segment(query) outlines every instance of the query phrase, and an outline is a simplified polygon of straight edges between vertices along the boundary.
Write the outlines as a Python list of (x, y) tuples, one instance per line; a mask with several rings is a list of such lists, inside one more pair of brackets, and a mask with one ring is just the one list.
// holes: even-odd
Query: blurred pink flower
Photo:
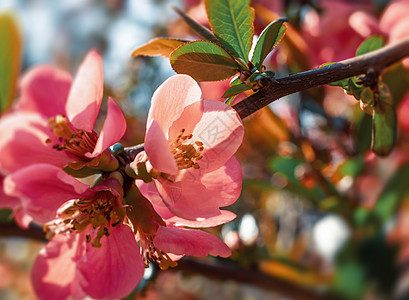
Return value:
[[(148, 115), (145, 142), (145, 151), (139, 154), (131, 165), (132, 169), (137, 170), (142, 165), (146, 165), (147, 170), (151, 177), (146, 182), (153, 181), (164, 203), (175, 215), (187, 219), (207, 218), (220, 215), (219, 207), (230, 205), (236, 201), (241, 191), (241, 169), (240, 165), (233, 155), (241, 143), (244, 131), (241, 120), (234, 109), (222, 102), (211, 100), (201, 100), (201, 91), (198, 85), (191, 77), (184, 75), (175, 75), (163, 83), (153, 95), (151, 107)], [(151, 184), (143, 182), (139, 185)], [(148, 200), (150, 195), (144, 195)]]
[(115, 102), (109, 98), (107, 116), (102, 130), (99, 135), (93, 130), (101, 104), (103, 92), (103, 76), (102, 57), (95, 51), (90, 51), (80, 66), (76, 77), (73, 83), (70, 75), (63, 71), (50, 66), (39, 66), (32, 69), (24, 75), (21, 84), (21, 95), (16, 108), (0, 120), (0, 129), (3, 133), (0, 137), (0, 171), (7, 174), (32, 164), (44, 162), (63, 167), (67, 165), (74, 169), (79, 169), (85, 166), (110, 170), (117, 168), (117, 161), (111, 157), (108, 147), (120, 140), (126, 130), (126, 123), (123, 113)]
[[(124, 297), (134, 289), (142, 277), (144, 268), (150, 261), (157, 261), (162, 269), (177, 265), (173, 262), (186, 254), (198, 256), (217, 255), (226, 257), (231, 254), (230, 249), (220, 240), (207, 232), (183, 228), (195, 224), (188, 220), (179, 224), (167, 221), (157, 214), (152, 204), (144, 198), (132, 195), (132, 210), (128, 209), (124, 199), (122, 187), (117, 179), (108, 178), (92, 188), (78, 181), (57, 167), (49, 164), (36, 164), (20, 170), (8, 176), (5, 181), (5, 188), (9, 195), (23, 198), (23, 204), (37, 221), (44, 222), (48, 237), (52, 239), (40, 253), (35, 262), (32, 273), (32, 280), (35, 289), (41, 299), (64, 299), (71, 296), (76, 300), (88, 296), (98, 299), (114, 299)], [(207, 225), (218, 222), (203, 222)], [(225, 220), (231, 219), (230, 214)], [(40, 172), (42, 176), (36, 176)]]
[(350, 20), (352, 14), (360, 13), (360, 16), (365, 16), (373, 10), (372, 2), (367, 0), (356, 2), (341, 0), (336, 0), (332, 1), (319, 1), (319, 5), (323, 10), (320, 14), (313, 10), (308, 11), (305, 16), (302, 25), (304, 37), (311, 49), (310, 53), (315, 55), (310, 57), (313, 67), (326, 62), (338, 61), (355, 56), (356, 49), (366, 37), (361, 35), (361, 31), (358, 31), (351, 25)]
[[(409, 11), (409, 0), (396, 0), (390, 2), (382, 15), (379, 23), (379, 27), (383, 34), (388, 37), (388, 42), (391, 43), (395, 42), (409, 36), (409, 21), (408, 17)], [(409, 68), (409, 59), (404, 59), (403, 63), (406, 68)]]

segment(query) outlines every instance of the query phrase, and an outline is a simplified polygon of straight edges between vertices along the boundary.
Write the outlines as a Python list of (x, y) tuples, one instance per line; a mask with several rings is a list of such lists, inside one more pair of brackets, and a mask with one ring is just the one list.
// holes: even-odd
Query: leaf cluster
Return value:
[(230, 83), (230, 88), (224, 93), (223, 97), (228, 98), (228, 104), (236, 94), (249, 90), (256, 91), (268, 85), (274, 76), (274, 72), (265, 70), (263, 63), (267, 56), (275, 47), (283, 36), (286, 30), (284, 23), (288, 20), (284, 18), (276, 19), (265, 28), (258, 38), (253, 48), (254, 28), (254, 10), (250, 6), (250, 0), (205, 0), (206, 10), (211, 30), (198, 23), (178, 9), (175, 9), (186, 22), (203, 40), (191, 41), (190, 42), (168, 38), (157, 38), (138, 48), (132, 52), (132, 56), (145, 55), (151, 56), (158, 55), (169, 57), (173, 69), (180, 74), (187, 74), (199, 81), (219, 81), (237, 75)]
[[(365, 76), (357, 76), (333, 82), (329, 85), (343, 87), (347, 93), (354, 96), (356, 100), (360, 101), (361, 109), (366, 113), (372, 116), (372, 134), (371, 149), (377, 154), (381, 156), (385, 156), (389, 154), (393, 148), (396, 138), (396, 126), (397, 122), (395, 109), (393, 105), (392, 95), (386, 83), (382, 81), (377, 71), (370, 68)], [(357, 50), (356, 55), (357, 56), (379, 49), (383, 46), (383, 38), (379, 36), (372, 36), (364, 41)]]

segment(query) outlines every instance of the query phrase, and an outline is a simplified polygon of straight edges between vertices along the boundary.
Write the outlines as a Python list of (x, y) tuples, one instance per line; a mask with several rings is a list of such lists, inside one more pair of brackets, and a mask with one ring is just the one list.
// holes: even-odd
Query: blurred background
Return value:
[[(389, 156), (380, 158), (370, 150), (371, 118), (361, 110), (357, 101), (340, 88), (324, 86), (282, 98), (244, 120), (246, 137), (236, 156), (241, 163), (243, 171), (243, 192), (231, 209), (237, 214), (236, 220), (209, 231), (223, 239), (234, 252), (230, 258), (183, 259), (174, 270), (160, 271), (154, 266), (146, 270), (144, 279), (129, 299), (409, 299), (409, 138), (409, 94), (409, 73), (405, 61), (387, 69), (382, 75), (390, 87), (398, 117), (398, 137), (395, 148)], [(174, 74), (168, 59), (163, 57), (130, 57), (131, 51), (155, 37), (173, 37), (191, 40), (198, 39), (180, 19), (171, 6), (177, 6), (203, 25), (208, 26), (204, 5), (200, 0), (0, 0), (0, 12), (11, 11), (19, 21), (24, 47), (21, 73), (37, 64), (53, 64), (74, 73), (86, 53), (93, 48), (101, 52), (104, 58), (105, 94), (113, 97), (121, 106), (128, 120), (128, 128), (123, 143), (126, 147), (143, 142), (146, 116), (154, 90), (167, 78)], [(387, 44), (409, 35), (409, 1), (367, 0), (301, 0), (252, 0), (256, 14), (255, 31), (258, 35), (266, 25), (278, 17), (287, 16), (289, 20), (287, 34), (268, 59), (267, 69), (274, 70), (277, 77), (317, 67), (322, 64), (352, 57), (363, 40), (374, 34), (382, 35)], [(0, 299), (37, 299), (30, 285), (30, 266), (43, 243), (34, 239), (12, 236), (0, 238)], [(228, 87), (228, 81), (201, 83), (204, 98), (223, 101), (221, 96)], [(0, 210), (0, 220), (5, 224), (10, 221), (10, 211)]]

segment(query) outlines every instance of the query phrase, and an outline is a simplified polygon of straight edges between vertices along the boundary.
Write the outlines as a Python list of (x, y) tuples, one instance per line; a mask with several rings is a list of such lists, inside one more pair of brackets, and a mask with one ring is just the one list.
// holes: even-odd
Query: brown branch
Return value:
[[(237, 282), (249, 284), (268, 290), (272, 291), (277, 294), (293, 299), (302, 300), (335, 300), (335, 298), (328, 295), (321, 294), (314, 290), (302, 287), (285, 281), (279, 278), (270, 276), (257, 270), (253, 270), (245, 269), (226, 261), (225, 262), (201, 260), (190, 257), (185, 257), (178, 261), (178, 267), (169, 269), (171, 271), (182, 271), (189, 274), (199, 274), (211, 279), (226, 280), (233, 280)], [(0, 222), (0, 237), (5, 237), (16, 236), (28, 238), (43, 242), (47, 241), (44, 232), (40, 226), (33, 225), (28, 229), (22, 229), (12, 222)]]
[(319, 68), (286, 76), (287, 77), (278, 78), (271, 82), (270, 86), (256, 93), (233, 106), (242, 119), (249, 116), (274, 101), (284, 96), (288, 95), (325, 84), (366, 73), (370, 68), (381, 73), (384, 68), (396, 62), (409, 55), (409, 37), (396, 43), (384, 47), (378, 50), (356, 57), (345, 60)]

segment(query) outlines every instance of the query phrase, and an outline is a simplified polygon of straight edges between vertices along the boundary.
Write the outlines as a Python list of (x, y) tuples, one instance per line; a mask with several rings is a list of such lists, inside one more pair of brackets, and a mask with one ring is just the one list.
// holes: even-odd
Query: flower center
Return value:
[(116, 227), (115, 226), (123, 222), (125, 214), (124, 208), (115, 196), (110, 191), (99, 191), (94, 197), (86, 199), (78, 199), (69, 201), (60, 208), (57, 213), (58, 217), (56, 220), (50, 222), (45, 225), (45, 230), (47, 233), (47, 238), (51, 238), (56, 234), (64, 232), (72, 232), (74, 231), (81, 232), (90, 226), (97, 230), (96, 236), (92, 239), (91, 234), (86, 236), (88, 242), (92, 241), (92, 246), (97, 247), (101, 247), (100, 241), (101, 237), (105, 235), (108, 236), (110, 226)]
[(170, 143), (171, 151), (175, 159), (179, 170), (186, 169), (193, 167), (195, 169), (200, 169), (200, 165), (196, 162), (203, 158), (202, 153), (204, 149), (202, 141), (194, 141), (189, 142), (193, 136), (192, 134), (184, 135), (185, 129), (181, 129), (180, 133), (174, 141)]
[[(49, 123), (52, 129), (54, 134), (58, 139), (59, 143), (53, 145), (53, 149), (54, 148), (59, 151), (65, 150), (79, 157), (84, 157), (84, 154), (89, 152), (92, 153), (95, 147), (98, 137), (97, 133), (93, 131), (91, 132), (86, 132), (82, 130), (76, 129), (65, 117), (61, 115), (56, 115), (58, 116), (50, 118)], [(51, 140), (47, 140), (46, 142), (51, 144)]]
[(142, 255), (144, 262), (145, 268), (149, 267), (149, 262), (157, 262), (162, 270), (166, 270), (170, 267), (175, 267), (178, 265), (177, 262), (173, 261), (166, 252), (163, 251), (156, 248), (153, 242), (153, 238), (149, 236), (141, 236)]

